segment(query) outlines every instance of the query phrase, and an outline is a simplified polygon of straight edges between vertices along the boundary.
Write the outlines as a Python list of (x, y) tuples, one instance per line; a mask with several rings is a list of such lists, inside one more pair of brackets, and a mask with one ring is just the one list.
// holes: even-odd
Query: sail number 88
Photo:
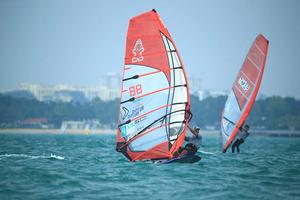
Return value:
[(141, 94), (142, 94), (142, 85), (141, 84), (137, 84), (139, 85), (129, 87), (129, 90), (130, 96), (135, 96)]

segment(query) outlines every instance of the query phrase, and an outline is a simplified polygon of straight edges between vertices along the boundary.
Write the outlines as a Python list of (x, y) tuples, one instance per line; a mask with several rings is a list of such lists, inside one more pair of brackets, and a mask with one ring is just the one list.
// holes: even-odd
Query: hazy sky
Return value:
[(60, 84), (60, 83), (90, 86), (100, 84), (103, 76), (109, 72), (120, 72), (123, 65), (125, 49), (125, 42), (128, 25), (128, 20), (132, 17), (155, 8), (157, 10), (172, 36), (184, 63), (188, 76), (198, 77), (202, 79), (202, 89), (229, 90), (252, 43), (257, 35), (261, 32), (270, 41), (269, 52), (264, 76), (260, 92), (267, 95), (300, 96), (300, 1), (294, 0), (264, 0), (233, 1), (193, 0), (189, 1), (175, 0), (146, 1), (136, 0), (97, 0), (93, 1), (55, 0), (41, 1), (17, 0), (0, 0), (0, 90), (13, 89), (18, 88), (19, 82), (27, 82), (47, 84)]

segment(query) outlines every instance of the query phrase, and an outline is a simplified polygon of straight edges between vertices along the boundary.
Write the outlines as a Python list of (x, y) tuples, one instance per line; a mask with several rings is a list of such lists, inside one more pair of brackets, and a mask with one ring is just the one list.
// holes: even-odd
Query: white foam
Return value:
[(205, 154), (211, 155), (215, 155), (217, 153), (203, 151), (202, 150), (198, 150), (198, 152)]
[(57, 156), (57, 155), (51, 153), (50, 156), (42, 155), (37, 156), (35, 155), (19, 154), (4, 154), (0, 155), (0, 160), (4, 159), (5, 158), (15, 157), (17, 158), (21, 158), (36, 159), (40, 159), (38, 158), (45, 159), (51, 159), (64, 160), (65, 157), (61, 156)]
[(52, 154), (51, 153), (50, 158), (52, 158), (60, 160), (64, 160), (64, 157), (62, 156), (58, 156), (54, 154)]

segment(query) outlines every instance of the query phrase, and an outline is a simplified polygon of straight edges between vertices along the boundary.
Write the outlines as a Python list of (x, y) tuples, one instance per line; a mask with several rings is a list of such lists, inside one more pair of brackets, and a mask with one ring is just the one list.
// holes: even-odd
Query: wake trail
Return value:
[(63, 160), (66, 158), (63, 156), (59, 156), (51, 153), (49, 156), (45, 155), (36, 155), (20, 154), (4, 154), (0, 155), (0, 160), (7, 158), (19, 158), (36, 159), (50, 159)]
[(204, 151), (202, 150), (198, 150), (198, 152), (209, 155), (216, 155), (216, 153)]

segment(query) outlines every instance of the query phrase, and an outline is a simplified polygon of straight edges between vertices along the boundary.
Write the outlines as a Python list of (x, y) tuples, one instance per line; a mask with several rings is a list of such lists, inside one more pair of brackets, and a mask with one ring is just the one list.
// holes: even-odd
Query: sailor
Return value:
[(200, 148), (202, 137), (200, 134), (200, 129), (201, 128), (197, 127), (192, 128), (188, 126), (189, 129), (192, 134), (191, 136), (185, 136), (185, 141), (188, 143), (185, 146), (185, 150), (187, 151), (187, 155), (192, 155), (196, 154), (197, 150)]
[(236, 152), (235, 151), (235, 147), (236, 148), (238, 153), (240, 152), (239, 145), (240, 147), (240, 144), (244, 143), (245, 139), (249, 136), (249, 132), (248, 132), (250, 128), (249, 125), (245, 125), (243, 129), (243, 127), (240, 127), (239, 130), (238, 139), (233, 143), (232, 148), (232, 153)]
[(200, 134), (200, 128), (196, 126), (197, 127), (192, 128), (188, 126), (189, 129), (192, 134), (191, 136), (187, 136), (185, 137), (185, 141), (189, 143), (194, 144), (197, 148), (198, 149), (200, 148), (202, 137)]
[(188, 143), (184, 146), (186, 147), (180, 147), (176, 153), (173, 155), (176, 157), (182, 157), (186, 155), (191, 155), (189, 156), (196, 154), (197, 150), (200, 148), (202, 137), (199, 132), (200, 132), (200, 128), (198, 127), (191, 128), (188, 126), (189, 129), (192, 134), (192, 136), (185, 136), (185, 141)]

